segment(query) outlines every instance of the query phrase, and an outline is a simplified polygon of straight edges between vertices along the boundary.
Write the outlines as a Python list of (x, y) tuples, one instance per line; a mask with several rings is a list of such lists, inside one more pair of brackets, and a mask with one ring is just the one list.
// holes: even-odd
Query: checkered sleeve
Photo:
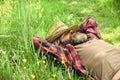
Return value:
[(101, 37), (98, 25), (97, 25), (96, 21), (93, 17), (89, 17), (89, 18), (83, 21), (78, 30), (79, 32), (86, 33), (88, 37), (88, 39), (94, 38), (97, 39), (101, 39)]
[(88, 72), (87, 72), (85, 67), (83, 66), (79, 57), (77, 54), (77, 53), (74, 47), (71, 45), (69, 44), (65, 46), (67, 47), (63, 48), (64, 47), (54, 45), (50, 43), (43, 39), (39, 38), (33, 38), (33, 40), (34, 46), (36, 50), (40, 49), (40, 52), (46, 53), (51, 56), (51, 57), (56, 58), (57, 61), (63, 63), (61, 64), (65, 64), (67, 67), (72, 66), (74, 70), (81, 74), (85, 76), (90, 76), (91, 80), (95, 80), (95, 77)]

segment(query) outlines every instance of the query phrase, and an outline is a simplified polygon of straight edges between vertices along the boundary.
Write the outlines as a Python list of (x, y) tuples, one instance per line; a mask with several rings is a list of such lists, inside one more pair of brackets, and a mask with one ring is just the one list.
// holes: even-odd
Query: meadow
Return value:
[(81, 24), (83, 20), (91, 16), (95, 18), (100, 29), (101, 35), (103, 39), (104, 40), (120, 48), (120, 15), (119, 17), (120, 11), (119, 0), (0, 0), (0, 80), (91, 80), (87, 77), (79, 76), (72, 70), (63, 70), (63, 69), (60, 64), (56, 65), (54, 60), (50, 60), (50, 58), (46, 58), (46, 57), (42, 55), (40, 57), (39, 52), (35, 52), (34, 48), (33, 48), (31, 40), (32, 40), (32, 37), (37, 36), (42, 38), (46, 38), (48, 36), (48, 32), (50, 28), (55, 22), (59, 21), (63, 21), (66, 25), (71, 26), (75, 24)]

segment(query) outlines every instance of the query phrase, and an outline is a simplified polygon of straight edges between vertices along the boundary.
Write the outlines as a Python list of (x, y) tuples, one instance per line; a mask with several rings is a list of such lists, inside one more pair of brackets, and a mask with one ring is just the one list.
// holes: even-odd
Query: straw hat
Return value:
[(71, 31), (69, 30), (73, 30), (73, 32), (76, 32), (78, 30), (79, 26), (77, 25), (75, 25), (71, 27), (66, 26), (62, 21), (60, 21), (56, 23), (50, 28), (48, 35), (49, 36), (45, 39), (49, 42), (52, 42), (66, 32)]

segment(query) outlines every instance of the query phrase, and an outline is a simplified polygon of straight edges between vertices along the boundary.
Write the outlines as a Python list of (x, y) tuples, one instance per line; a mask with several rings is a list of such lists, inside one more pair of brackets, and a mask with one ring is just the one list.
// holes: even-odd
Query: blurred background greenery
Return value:
[[(54, 61), (50, 63), (50, 60), (43, 57), (39, 57), (39, 53), (36, 53), (31, 46), (31, 40), (33, 36), (38, 36), (43, 38), (47, 37), (49, 28), (56, 22), (61, 20), (62, 21), (69, 26), (76, 24), (81, 24), (83, 20), (84, 20), (90, 16), (94, 17), (96, 20), (100, 29), (102, 37), (104, 40), (118, 47), (120, 47), (120, 15), (119, 17), (120, 11), (120, 0), (0, 0), (0, 50), (2, 51), (0, 55), (0, 80), (22, 80), (20, 79), (28, 80), (32, 79), (41, 80), (71, 80), (88, 79), (83, 77), (77, 76), (74, 75), (73, 71), (64, 71), (58, 66), (54, 65)], [(25, 63), (24, 60), (28, 60)], [(38, 65), (36, 64), (41, 63)]]

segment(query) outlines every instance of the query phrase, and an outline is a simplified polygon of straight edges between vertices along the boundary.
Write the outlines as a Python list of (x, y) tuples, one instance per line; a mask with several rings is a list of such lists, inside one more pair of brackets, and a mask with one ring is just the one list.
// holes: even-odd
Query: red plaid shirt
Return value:
[(97, 39), (101, 39), (101, 37), (98, 26), (94, 18), (92, 17), (87, 18), (89, 19), (84, 20), (82, 24), (80, 26), (78, 30), (79, 32), (86, 33), (88, 37), (88, 39), (92, 39), (93, 38)]
[[(88, 76), (86, 75), (90, 76), (91, 79), (94, 80), (96, 79), (96, 77), (92, 75), (88, 72), (87, 72), (85, 67), (83, 66), (79, 57), (74, 47), (71, 45), (70, 44), (66, 45), (66, 47), (64, 48), (60, 46), (57, 46), (46, 41), (46, 40), (36, 37), (33, 38), (34, 47), (37, 51), (39, 48), (41, 53), (44, 52), (42, 53), (47, 54), (53, 57), (54, 59), (55, 57), (58, 62), (62, 62), (63, 61), (67, 67), (72, 66), (74, 70), (75, 70), (79, 73), (85, 76)], [(88, 35), (88, 39), (92, 38), (101, 39), (97, 25), (95, 20), (93, 20), (95, 19), (91, 17), (89, 18), (83, 22), (80, 26), (80, 30), (79, 28), (78, 31), (85, 33)]]

